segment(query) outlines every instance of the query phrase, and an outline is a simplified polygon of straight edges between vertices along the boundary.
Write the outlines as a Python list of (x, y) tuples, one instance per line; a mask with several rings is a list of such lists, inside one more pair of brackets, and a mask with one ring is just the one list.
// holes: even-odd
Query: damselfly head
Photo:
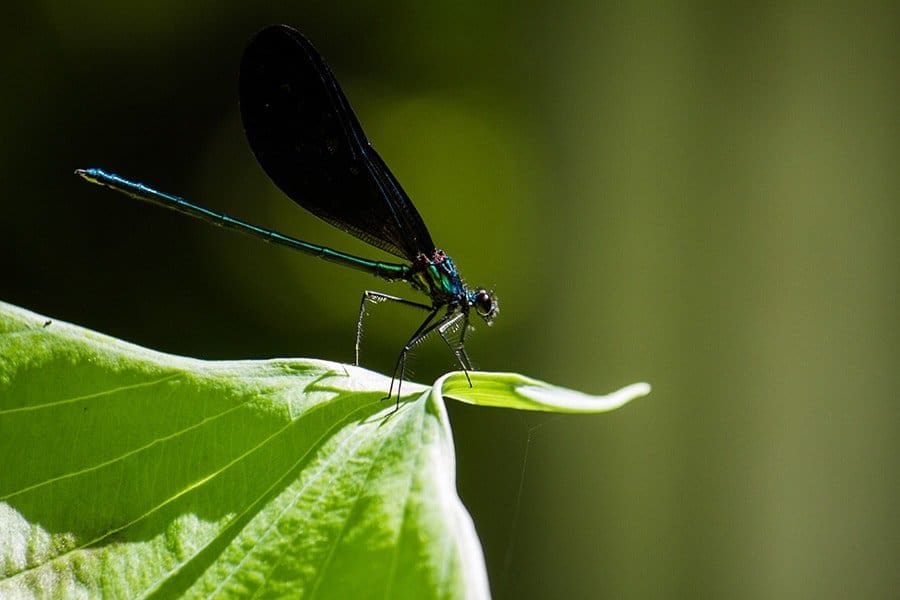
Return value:
[(469, 299), (470, 306), (474, 307), (477, 314), (483, 318), (488, 325), (491, 325), (493, 320), (499, 312), (499, 303), (493, 292), (482, 288), (471, 293)]

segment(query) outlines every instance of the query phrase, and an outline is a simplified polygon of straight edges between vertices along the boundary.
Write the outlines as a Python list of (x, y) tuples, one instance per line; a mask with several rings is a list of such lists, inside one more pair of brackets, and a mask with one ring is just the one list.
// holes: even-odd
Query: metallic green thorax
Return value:
[(441, 250), (436, 250), (431, 258), (421, 253), (417, 258), (412, 268), (410, 281), (412, 285), (430, 297), (435, 307), (448, 304), (452, 307), (466, 303), (468, 294), (457, 269), (451, 258)]

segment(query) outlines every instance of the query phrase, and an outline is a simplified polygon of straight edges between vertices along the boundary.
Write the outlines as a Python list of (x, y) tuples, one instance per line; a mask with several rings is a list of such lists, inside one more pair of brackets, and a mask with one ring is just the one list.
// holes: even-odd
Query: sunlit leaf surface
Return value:
[(363, 369), (316, 360), (288, 360), (209, 362), (162, 354), (0, 303), (0, 593), (0, 597), (106, 595), (113, 597), (307, 596), (320, 598), (381, 597), (402, 598), (487, 597), (489, 592), (482, 553), (471, 519), (456, 494), (453, 444), (441, 394), (478, 404), (564, 412), (605, 411), (649, 390), (640, 384), (600, 399), (550, 386), (518, 375), (474, 373), (472, 389), (461, 374), (445, 375), (433, 389), (405, 381), (400, 408), (383, 401), (390, 379)]

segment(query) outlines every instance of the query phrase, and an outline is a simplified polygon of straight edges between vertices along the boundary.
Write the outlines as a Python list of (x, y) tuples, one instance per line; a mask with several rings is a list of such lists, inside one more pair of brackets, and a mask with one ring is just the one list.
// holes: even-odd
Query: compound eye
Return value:
[(490, 294), (484, 290), (480, 290), (475, 294), (474, 304), (475, 308), (479, 315), (485, 317), (490, 315), (493, 311), (493, 300)]

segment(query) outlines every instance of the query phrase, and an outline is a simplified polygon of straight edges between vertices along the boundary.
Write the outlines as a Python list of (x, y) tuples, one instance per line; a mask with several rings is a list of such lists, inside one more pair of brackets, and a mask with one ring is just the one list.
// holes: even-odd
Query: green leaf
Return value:
[(0, 597), (61, 596), (155, 597), (300, 596), (318, 597), (479, 598), (490, 595), (482, 553), (472, 522), (456, 493), (453, 442), (441, 394), (474, 404), (566, 412), (606, 411), (650, 390), (643, 383), (599, 399), (512, 374), (471, 373), (473, 388), (459, 372), (445, 375), (431, 388), (404, 381), (401, 408), (383, 400), (391, 380), (361, 368), (314, 360), (204, 361), (161, 354), (0, 302)]

